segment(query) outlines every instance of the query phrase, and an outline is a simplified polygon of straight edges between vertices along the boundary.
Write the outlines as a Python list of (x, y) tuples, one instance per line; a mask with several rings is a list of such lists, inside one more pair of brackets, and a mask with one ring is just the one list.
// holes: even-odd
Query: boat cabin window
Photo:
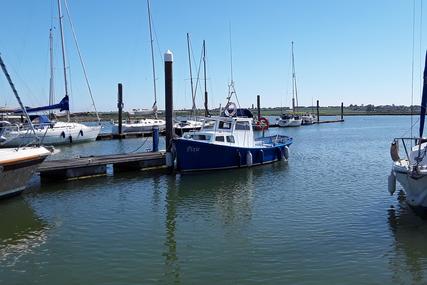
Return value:
[(245, 121), (239, 122), (240, 121), (236, 122), (235, 130), (250, 130), (250, 127), (249, 122)]
[(229, 143), (235, 143), (234, 136), (230, 135), (228, 136), (226, 136), (226, 141)]
[(232, 122), (228, 122), (220, 121), (219, 124), (219, 129), (231, 129), (232, 124), (230, 123)]
[(203, 125), (203, 128), (206, 129), (210, 129), (214, 128), (215, 124), (215, 121), (209, 120), (211, 121), (205, 121)]
[(226, 141), (224, 140), (224, 136), (216, 136), (215, 141), (222, 142)]
[(197, 140), (204, 141), (208, 141), (210, 140), (210, 136), (209, 135), (199, 134), (194, 134), (190, 136), (192, 139)]

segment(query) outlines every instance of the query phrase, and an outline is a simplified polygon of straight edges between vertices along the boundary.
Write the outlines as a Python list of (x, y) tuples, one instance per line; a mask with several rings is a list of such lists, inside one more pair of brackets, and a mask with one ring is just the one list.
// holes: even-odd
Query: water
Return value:
[[(387, 176), (390, 170), (389, 144), (394, 136), (402, 136), (408, 129), (410, 117), (385, 117), (348, 117), (345, 123), (316, 125), (293, 129), (274, 129), (271, 133), (284, 132), (294, 137), (289, 164), (279, 163), (246, 169), (184, 175), (166, 175), (135, 172), (106, 177), (43, 185), (34, 180), (28, 192), (20, 197), (0, 202), (0, 284), (427, 284), (427, 221), (420, 219), (402, 202), (387, 193)], [(105, 153), (131, 149), (140, 146), (143, 139), (100, 142), (62, 149), (61, 155), (73, 155), (83, 152)]]

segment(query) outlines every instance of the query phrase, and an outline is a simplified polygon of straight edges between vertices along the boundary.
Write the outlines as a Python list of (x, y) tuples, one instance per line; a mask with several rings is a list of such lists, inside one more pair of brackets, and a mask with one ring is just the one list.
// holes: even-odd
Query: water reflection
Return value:
[[(185, 255), (190, 253), (186, 252), (183, 243), (188, 247), (191, 240), (197, 239), (198, 231), (202, 231), (210, 237), (209, 231), (218, 234), (213, 226), (218, 226), (227, 235), (241, 236), (246, 234), (241, 230), (246, 227), (252, 218), (253, 199), (256, 191), (253, 181), (267, 172), (277, 174), (287, 168), (286, 164), (276, 164), (256, 168), (214, 172), (210, 173), (199, 173), (165, 176), (167, 187), (165, 195), (165, 250), (164, 254), (165, 260), (165, 276), (168, 282), (181, 284), (181, 268), (179, 251), (184, 255), (184, 259), (191, 258)], [(177, 237), (177, 231), (182, 233), (183, 231), (187, 232), (184, 239)], [(189, 223), (193, 229), (193, 233), (187, 233)], [(221, 221), (219, 225), (215, 223)]]
[(394, 238), (392, 251), (389, 262), (391, 269), (394, 284), (400, 284), (409, 282), (412, 284), (427, 284), (426, 270), (427, 266), (427, 248), (426, 244), (427, 240), (427, 225), (425, 220), (414, 212), (404, 201), (400, 201), (396, 207), (392, 206), (388, 209), (388, 221), (390, 229)]
[(14, 199), (0, 202), (0, 268), (12, 267), (17, 263), (21, 256), (29, 254), (33, 252), (37, 248), (45, 243), (47, 239), (47, 235), (48, 225), (36, 215), (30, 205), (23, 198)]

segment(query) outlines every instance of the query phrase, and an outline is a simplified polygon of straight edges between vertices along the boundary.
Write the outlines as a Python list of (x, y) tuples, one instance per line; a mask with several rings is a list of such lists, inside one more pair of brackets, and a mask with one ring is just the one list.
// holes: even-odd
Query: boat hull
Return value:
[(410, 206), (418, 208), (425, 208), (427, 211), (427, 175), (423, 175), (419, 177), (415, 178), (411, 176), (408, 172), (400, 171), (394, 171), (395, 176), (397, 181), (401, 184), (405, 192), (406, 196), (406, 201)]
[[(76, 143), (95, 141), (101, 129), (101, 126), (88, 126), (78, 123), (65, 123), (59, 122), (52, 126), (46, 126), (42, 128), (36, 128), (36, 136), (41, 140), (43, 145), (60, 145)], [(12, 131), (5, 134), (6, 140), (2, 145), (2, 147), (16, 147), (30, 144), (35, 142), (33, 132), (27, 131)]]
[(300, 119), (296, 120), (279, 120), (278, 122), (278, 126), (281, 127), (298, 127), (302, 125), (302, 120)]
[[(0, 162), (0, 198), (5, 198), (13, 196), (18, 195), (25, 189), (28, 182), (41, 163), (45, 160), (49, 153), (45, 148), (41, 148), (35, 153), (31, 153), (25, 154), (20, 157), (12, 159), (2, 159)], [(22, 150), (18, 150), (18, 152), (29, 152), (23, 148)]]
[[(178, 171), (194, 171), (224, 169), (246, 167), (274, 162), (280, 160), (282, 160), (287, 150), (284, 149), (292, 143), (279, 144), (269, 147), (239, 147), (201, 142), (199, 141), (178, 138), (173, 140), (176, 153), (177, 162), (176, 166)], [(248, 158), (248, 153), (251, 153), (251, 159)]]

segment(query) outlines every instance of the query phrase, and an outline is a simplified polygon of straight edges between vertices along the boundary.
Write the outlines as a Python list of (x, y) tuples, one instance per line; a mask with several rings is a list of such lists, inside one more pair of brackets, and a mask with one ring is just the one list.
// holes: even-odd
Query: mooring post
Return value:
[(173, 63), (173, 53), (168, 49), (164, 55), (165, 67), (165, 108), (166, 130), (166, 152), (170, 152), (172, 146), (173, 128), (173, 119), (172, 121), (173, 113), (173, 67), (172, 69)]
[(122, 118), (123, 106), (124, 106), (123, 102), (122, 85), (121, 83), (118, 83), (118, 101), (117, 105), (118, 109), (118, 134), (121, 135), (122, 133)]
[(318, 124), (320, 120), (319, 105), (319, 100), (317, 100), (317, 122)]
[(343, 102), (341, 102), (341, 120), (344, 120), (344, 109)]
[(260, 104), (260, 95), (257, 95), (257, 113), (258, 119), (259, 121), (261, 117)]
[(152, 144), (152, 152), (158, 152), (159, 150), (159, 128), (158, 126), (154, 126), (152, 130), (152, 135), (153, 139)]

